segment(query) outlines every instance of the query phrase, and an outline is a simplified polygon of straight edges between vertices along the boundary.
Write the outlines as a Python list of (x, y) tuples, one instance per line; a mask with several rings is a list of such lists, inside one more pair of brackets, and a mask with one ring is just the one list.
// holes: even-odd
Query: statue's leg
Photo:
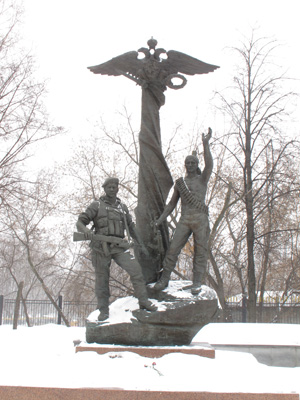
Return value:
[(138, 299), (140, 308), (146, 309), (149, 311), (156, 311), (157, 309), (149, 300), (145, 282), (140, 264), (138, 262), (134, 256), (128, 251), (121, 251), (113, 255), (115, 262), (129, 274), (134, 290), (135, 295)]
[(99, 320), (104, 320), (108, 318), (109, 314), (109, 299), (110, 295), (109, 286), (110, 266), (111, 260), (111, 256), (106, 256), (102, 255), (95, 251), (93, 251), (92, 258), (92, 263), (95, 270), (95, 292), (97, 299), (98, 306), (97, 306), (100, 311)]
[(196, 221), (192, 225), (194, 237), (194, 249), (193, 272), (193, 287), (200, 287), (203, 282), (207, 266), (208, 252), (208, 242), (210, 231), (208, 218), (206, 214), (203, 213), (198, 216)]
[(192, 232), (189, 223), (182, 217), (177, 226), (172, 240), (163, 262), (163, 272), (161, 277), (159, 281), (155, 284), (154, 289), (158, 290), (162, 290), (167, 287), (172, 272), (175, 268), (180, 252), (187, 242), (189, 237)]

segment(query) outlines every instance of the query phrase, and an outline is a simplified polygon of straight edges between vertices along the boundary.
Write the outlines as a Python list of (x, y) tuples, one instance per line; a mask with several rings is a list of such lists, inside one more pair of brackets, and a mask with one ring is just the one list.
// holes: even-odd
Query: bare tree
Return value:
[(17, 3), (9, 0), (0, 0), (0, 128), (0, 214), (5, 206), (13, 206), (26, 191), (26, 187), (31, 180), (25, 175), (24, 163), (36, 148), (38, 142), (61, 132), (62, 129), (50, 125), (47, 114), (42, 102), (45, 91), (45, 84), (35, 80), (35, 72), (34, 58), (23, 49), (18, 34), (18, 29), (21, 17), (21, 10)]
[[(257, 251), (256, 246), (258, 219), (262, 211), (261, 206), (265, 209), (271, 206), (273, 200), (269, 197), (264, 205), (259, 201), (267, 184), (271, 181), (275, 171), (279, 166), (279, 162), (284, 154), (294, 143), (288, 140), (283, 143), (280, 133), (282, 120), (286, 114), (288, 103), (293, 95), (293, 91), (285, 90), (281, 87), (286, 77), (281, 73), (277, 73), (275, 66), (272, 62), (272, 56), (277, 46), (277, 41), (264, 38), (256, 38), (256, 32), (252, 31), (252, 37), (243, 41), (239, 47), (233, 49), (239, 57), (240, 62), (233, 80), (233, 86), (228, 94), (219, 93), (222, 103), (222, 110), (229, 116), (233, 129), (231, 133), (231, 140), (227, 148), (235, 161), (236, 175), (240, 170), (240, 175), (243, 181), (243, 201), (246, 219), (247, 267), (247, 277), (249, 321), (256, 322), (256, 265), (255, 258)], [(271, 140), (278, 153), (270, 170), (265, 170), (265, 156)]]
[(23, 264), (19, 267), (29, 269), (38, 282), (44, 293), (49, 299), (57, 311), (61, 316), (67, 326), (69, 326), (69, 322), (55, 300), (58, 296), (61, 290), (61, 281), (64, 277), (60, 277), (60, 270), (57, 268), (59, 263), (59, 254), (64, 252), (64, 242), (55, 241), (54, 237), (58, 230), (52, 227), (53, 222), (53, 218), (57, 217), (58, 204), (60, 200), (54, 190), (57, 182), (55, 175), (51, 177), (50, 173), (46, 173), (42, 176), (38, 177), (37, 181), (27, 193), (24, 197), (19, 197), (18, 208), (6, 207), (6, 212), (5, 219), (6, 229), (5, 233), (6, 237), (17, 243), (24, 256)]

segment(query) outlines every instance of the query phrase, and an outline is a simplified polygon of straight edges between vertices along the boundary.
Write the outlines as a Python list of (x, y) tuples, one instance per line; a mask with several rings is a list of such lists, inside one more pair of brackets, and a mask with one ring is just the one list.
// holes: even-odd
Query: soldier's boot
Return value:
[(202, 284), (203, 284), (203, 278), (204, 274), (201, 272), (195, 272), (193, 278), (193, 283), (191, 287), (191, 293), (194, 295), (196, 295), (200, 293)]
[(100, 313), (98, 317), (98, 321), (104, 321), (108, 319), (109, 317), (109, 309), (107, 308), (100, 308)]
[(145, 309), (145, 310), (153, 312), (153, 311), (157, 311), (157, 307), (149, 300), (147, 291), (146, 286), (144, 283), (137, 283), (133, 281), (135, 293), (135, 296), (138, 300), (140, 309)]
[(164, 269), (160, 278), (156, 284), (154, 286), (154, 290), (155, 290), (159, 291), (164, 289), (168, 286), (170, 278), (171, 272), (165, 270)]
[(157, 311), (157, 307), (147, 298), (142, 298), (144, 299), (139, 299), (139, 305), (140, 309), (144, 309), (148, 311), (153, 312)]

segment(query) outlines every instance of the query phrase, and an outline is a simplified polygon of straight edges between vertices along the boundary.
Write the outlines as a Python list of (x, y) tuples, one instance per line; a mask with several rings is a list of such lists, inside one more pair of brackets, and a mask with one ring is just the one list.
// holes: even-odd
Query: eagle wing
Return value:
[(87, 67), (90, 71), (96, 74), (108, 75), (112, 75), (117, 76), (130, 73), (130, 75), (137, 76), (138, 71), (141, 67), (141, 62), (138, 58), (138, 52), (134, 51), (130, 51), (119, 56), (115, 57), (108, 61), (104, 63), (95, 66)]
[(181, 73), (189, 75), (204, 74), (215, 71), (219, 66), (208, 64), (190, 56), (180, 52), (172, 50), (167, 52), (168, 58), (163, 61), (164, 65), (168, 68), (170, 72), (175, 74), (180, 72)]

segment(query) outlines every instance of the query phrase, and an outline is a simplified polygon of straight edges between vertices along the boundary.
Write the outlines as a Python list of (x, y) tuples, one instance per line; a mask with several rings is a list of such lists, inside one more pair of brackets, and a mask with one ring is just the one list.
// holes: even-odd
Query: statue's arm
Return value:
[(212, 135), (212, 129), (208, 128), (208, 135), (202, 134), (202, 138), (204, 154), (205, 167), (202, 173), (202, 178), (205, 183), (208, 183), (209, 180), (213, 169), (213, 160), (212, 155), (210, 150), (209, 141), (211, 139)]
[(166, 206), (163, 212), (156, 222), (158, 226), (159, 225), (172, 213), (172, 212), (175, 208), (177, 204), (180, 197), (179, 191), (178, 190), (176, 186), (175, 185), (174, 190), (172, 197), (170, 201)]
[(88, 224), (84, 224), (81, 219), (78, 219), (77, 223), (76, 224), (76, 225), (78, 232), (87, 233), (89, 231), (91, 231), (85, 226)]
[(80, 214), (77, 221), (76, 226), (76, 227), (79, 233), (80, 232), (92, 235), (92, 231), (87, 227), (93, 220), (96, 217), (99, 205), (98, 202), (93, 202), (86, 210), (86, 211)]

